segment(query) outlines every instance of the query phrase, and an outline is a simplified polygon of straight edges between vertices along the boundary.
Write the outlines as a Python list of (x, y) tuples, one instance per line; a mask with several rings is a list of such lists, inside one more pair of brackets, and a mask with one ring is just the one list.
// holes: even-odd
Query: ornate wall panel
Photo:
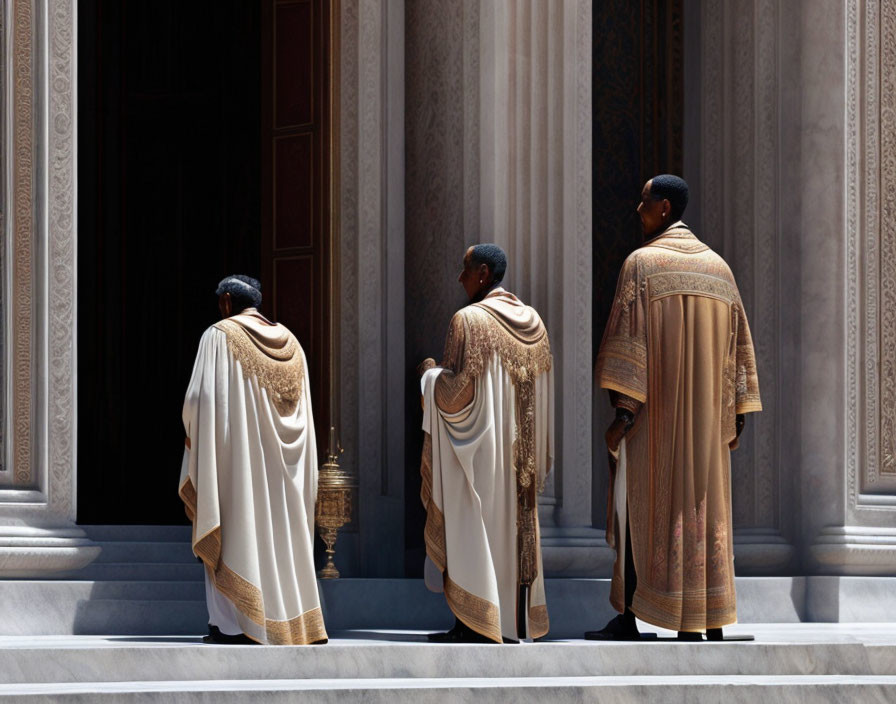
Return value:
[(76, 315), (76, 176), (76, 23), (74, 2), (65, 0), (51, 3), (48, 19), (49, 55), (49, 82), (52, 87), (49, 93), (48, 166), (48, 229), (50, 236), (48, 252), (48, 314), (49, 376), (47, 413), (50, 486), (58, 488), (50, 491), (49, 502), (53, 510), (64, 516), (75, 515), (74, 492), (76, 445), (76, 381), (75, 377)]
[(7, 35), (11, 41), (12, 72), (7, 74), (11, 80), (11, 102), (7, 107), (12, 125), (12, 142), (7, 153), (11, 168), (8, 203), (8, 231), (13, 236), (7, 238), (11, 282), (9, 308), (12, 315), (6, 326), (11, 362), (6, 365), (13, 403), (8, 416), (11, 420), (11, 468), (15, 485), (29, 485), (33, 479), (33, 410), (32, 406), (33, 394), (32, 364), (33, 348), (32, 327), (29, 323), (33, 318), (34, 216), (35, 181), (34, 146), (34, 9), (31, 0), (12, 0), (9, 15), (12, 22)]
[[(881, 356), (879, 389), (880, 419), (879, 435), (882, 445), (879, 457), (869, 457), (868, 466), (869, 484), (883, 478), (891, 489), (896, 488), (896, 224), (896, 118), (896, 42), (892, 41), (896, 34), (896, 1), (881, 0), (879, 28), (868, 21), (866, 52), (879, 51), (879, 56), (869, 56), (866, 82), (869, 94), (877, 84), (881, 87), (873, 103), (866, 99), (865, 108), (880, 115), (880, 140), (878, 145), (870, 144), (865, 153), (872, 152), (873, 156), (867, 170), (872, 175), (879, 170), (881, 183), (877, 193), (872, 185), (866, 191), (868, 218), (873, 211), (877, 216), (877, 223), (868, 222), (869, 232), (880, 227), (879, 267), (879, 308), (875, 311), (869, 304), (869, 314), (866, 318), (870, 324), (878, 323), (879, 333), (875, 342)], [(873, 70), (875, 61), (880, 61), (879, 78)], [(877, 322), (870, 317), (875, 312), (878, 316)], [(879, 205), (871, 196), (880, 197)], [(870, 33), (879, 31), (878, 39)], [(870, 11), (875, 3), (869, 3)]]
[(847, 421), (854, 448), (848, 453), (847, 474), (850, 508), (857, 511), (896, 509), (896, 225), (896, 111), (896, 44), (891, 40), (896, 32), (896, 0), (858, 0), (847, 7), (847, 106), (848, 118), (847, 164), (850, 176), (847, 209), (848, 242), (847, 247), (847, 321), (850, 352), (847, 371), (848, 401)]

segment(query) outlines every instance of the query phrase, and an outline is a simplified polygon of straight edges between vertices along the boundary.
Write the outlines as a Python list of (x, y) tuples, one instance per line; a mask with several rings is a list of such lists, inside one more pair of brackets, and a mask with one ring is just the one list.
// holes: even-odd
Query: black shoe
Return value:
[(633, 618), (628, 618), (624, 615), (620, 614), (607, 623), (607, 625), (601, 630), (585, 632), (584, 637), (587, 640), (604, 641), (637, 641), (641, 640), (641, 635), (637, 628)]
[(223, 634), (218, 627), (209, 624), (209, 635), (203, 637), (202, 642), (208, 644), (243, 645), (248, 645), (257, 644), (257, 640), (256, 642), (244, 634), (231, 635)]
[(453, 628), (446, 632), (431, 633), (427, 635), (428, 641), (436, 643), (494, 643), (491, 639), (485, 637), (469, 628), (457, 618)]
[(712, 629), (707, 629), (706, 636), (707, 641), (721, 642), (754, 641), (755, 637), (753, 635), (741, 634), (724, 636), (722, 628), (714, 628)]
[(678, 631), (677, 640), (681, 641), (692, 642), (703, 642), (703, 634), (699, 632), (694, 632)]

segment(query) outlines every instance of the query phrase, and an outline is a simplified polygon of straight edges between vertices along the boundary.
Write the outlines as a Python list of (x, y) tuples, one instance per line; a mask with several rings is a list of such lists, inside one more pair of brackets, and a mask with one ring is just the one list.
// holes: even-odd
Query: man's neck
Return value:
[(659, 229), (652, 234), (644, 236), (644, 244), (647, 244), (661, 237), (677, 226), (684, 226), (684, 224), (681, 220), (677, 220)]
[(489, 288), (485, 289), (477, 294), (474, 298), (470, 300), (470, 304), (474, 304), (480, 302), (490, 294), (497, 289), (501, 287), (500, 281), (492, 284)]

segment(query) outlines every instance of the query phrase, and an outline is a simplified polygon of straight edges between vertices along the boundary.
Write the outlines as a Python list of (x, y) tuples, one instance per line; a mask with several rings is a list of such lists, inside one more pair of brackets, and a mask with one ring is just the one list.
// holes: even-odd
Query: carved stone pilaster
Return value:
[(5, 339), (12, 341), (5, 370), (14, 405), (4, 422), (12, 445), (7, 455), (14, 478), (0, 489), (0, 577), (26, 577), (83, 567), (101, 552), (74, 523), (76, 487), (76, 205), (76, 42), (75, 0), (59, 0), (43, 7), (48, 12), (37, 12), (31, 0), (10, 0), (6, 15), (12, 23), (3, 25), (4, 54), (10, 62), (3, 70), (3, 82), (11, 86), (3, 115), (5, 134), (11, 136), (3, 155), (6, 176), (6, 203), (10, 204), (4, 219), (4, 276), (14, 300), (3, 307)]
[(813, 566), (822, 573), (896, 575), (896, 439), (896, 236), (892, 224), (896, 215), (896, 49), (890, 39), (896, 29), (896, 0), (848, 0), (842, 12), (840, 29), (845, 46), (846, 68), (842, 84), (842, 100), (845, 104), (845, 242), (843, 287), (845, 294), (844, 337), (846, 342), (844, 423), (845, 485), (836, 486), (836, 508), (815, 536), (811, 551)]

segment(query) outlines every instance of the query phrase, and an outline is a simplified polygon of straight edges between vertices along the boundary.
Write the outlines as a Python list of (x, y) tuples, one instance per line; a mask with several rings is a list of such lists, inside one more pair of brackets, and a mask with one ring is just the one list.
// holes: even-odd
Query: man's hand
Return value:
[(626, 424), (624, 420), (617, 418), (608, 428), (605, 435), (606, 444), (609, 450), (614, 453), (618, 451), (621, 441), (624, 437), (626, 432)]
[(429, 370), (436, 367), (437, 365), (434, 359), (430, 358), (427, 358), (417, 366), (417, 374), (421, 377)]
[(618, 451), (621, 441), (634, 424), (634, 415), (628, 409), (621, 407), (616, 407), (616, 418), (606, 431), (605, 438), (608, 448), (613, 454)]
[(736, 434), (734, 439), (729, 444), (729, 449), (732, 450), (738, 449), (739, 445), (739, 439), (745, 427), (746, 414), (736, 414), (735, 425)]

